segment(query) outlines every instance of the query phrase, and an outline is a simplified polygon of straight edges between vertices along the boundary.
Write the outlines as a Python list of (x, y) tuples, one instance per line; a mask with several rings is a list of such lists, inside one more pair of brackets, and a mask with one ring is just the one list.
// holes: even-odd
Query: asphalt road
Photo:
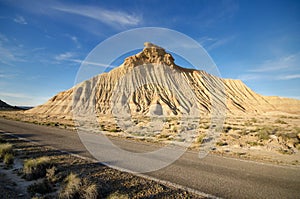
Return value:
[[(192, 151), (188, 151), (176, 161), (172, 164), (162, 169), (148, 173), (146, 175), (163, 180), (169, 181), (181, 185), (209, 194), (219, 197), (226, 198), (284, 198), (300, 198), (300, 168), (278, 166), (222, 157), (214, 155), (209, 155), (202, 159), (198, 159), (198, 154)], [(0, 130), (5, 132), (12, 133), (18, 136), (30, 139), (44, 145), (48, 145), (83, 156), (92, 157), (82, 143), (77, 133), (67, 130), (50, 127), (41, 126), (32, 124), (7, 120), (0, 117)], [(130, 141), (117, 138), (111, 140), (116, 144), (129, 151), (140, 152), (155, 150), (157, 146), (152, 144)]]

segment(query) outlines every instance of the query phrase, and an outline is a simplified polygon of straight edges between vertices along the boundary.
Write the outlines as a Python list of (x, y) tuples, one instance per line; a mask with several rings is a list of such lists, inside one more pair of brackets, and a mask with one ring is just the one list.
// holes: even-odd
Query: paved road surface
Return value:
[[(274, 166), (267, 164), (256, 163), (252, 162), (226, 158), (214, 155), (210, 155), (203, 159), (199, 159), (196, 152), (188, 151), (179, 159), (169, 166), (157, 171), (145, 174), (153, 177), (172, 182), (210, 194), (224, 198), (294, 198), (300, 198), (300, 168)], [(7, 120), (0, 118), (0, 130), (18, 135), (40, 143), (46, 145), (50, 145), (54, 147), (87, 157), (92, 157), (82, 144), (76, 132), (50, 127), (41, 126), (20, 122)], [(152, 150), (157, 147), (151, 144), (136, 142), (114, 138), (113, 142), (125, 149), (137, 152), (142, 152)]]

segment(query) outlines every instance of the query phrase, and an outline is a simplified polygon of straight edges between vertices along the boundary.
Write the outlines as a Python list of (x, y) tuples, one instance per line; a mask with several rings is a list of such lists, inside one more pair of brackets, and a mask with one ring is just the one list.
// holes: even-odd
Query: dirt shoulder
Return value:
[[(71, 173), (76, 175), (81, 182), (82, 187), (84, 184), (95, 185), (97, 192), (97, 198), (108, 198), (113, 196), (127, 198), (203, 198), (205, 197), (187, 191), (140, 177), (105, 166), (87, 159), (83, 159), (62, 152), (50, 147), (42, 146), (1, 133), (1, 144), (6, 143), (12, 144), (14, 156), (14, 164), (10, 166), (5, 166), (2, 162), (0, 165), (0, 187), (1, 195), (5, 198), (29, 198), (35, 196), (41, 198), (57, 198), (60, 193), (63, 192), (63, 187), (66, 187), (66, 177)], [(46, 157), (50, 158), (51, 164), (51, 169), (55, 167), (55, 174), (50, 178), (56, 181), (47, 182), (51, 190), (49, 193), (45, 193), (39, 186), (44, 184), (46, 179), (50, 176), (46, 173), (45, 176), (32, 180), (24, 179), (24, 162), (29, 159), (37, 159), (41, 157)], [(96, 198), (91, 196), (85, 198)]]

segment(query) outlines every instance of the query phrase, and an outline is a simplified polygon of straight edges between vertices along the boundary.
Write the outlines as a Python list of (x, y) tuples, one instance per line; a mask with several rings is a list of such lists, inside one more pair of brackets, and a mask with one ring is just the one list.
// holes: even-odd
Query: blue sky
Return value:
[(197, 41), (205, 48), (218, 67), (222, 77), (228, 78), (241, 79), (253, 90), (264, 95), (273, 95), (296, 98), (300, 99), (300, 1), (220, 1), (216, 0), (178, 1), (95, 1), (67, 1), (0, 0), (0, 99), (14, 105), (37, 105), (45, 102), (56, 93), (72, 87), (81, 61), (85, 59), (89, 52), (102, 41), (120, 32), (134, 28), (145, 27), (160, 27), (172, 29), (183, 33)]

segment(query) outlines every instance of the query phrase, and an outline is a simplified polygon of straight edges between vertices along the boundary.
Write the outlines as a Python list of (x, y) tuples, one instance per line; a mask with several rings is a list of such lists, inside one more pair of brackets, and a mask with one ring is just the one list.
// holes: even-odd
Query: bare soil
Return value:
[[(72, 172), (82, 179), (86, 179), (91, 183), (96, 183), (98, 192), (98, 198), (106, 198), (112, 194), (118, 193), (129, 198), (204, 198), (204, 197), (181, 189), (166, 185), (128, 173), (113, 169), (87, 159), (83, 159), (62, 152), (50, 147), (37, 145), (37, 144), (9, 136), (10, 135), (0, 134), (2, 143), (9, 143), (13, 144), (13, 149), (15, 154), (14, 165), (7, 168), (2, 162), (0, 165), (0, 188), (1, 198), (29, 198), (33, 196), (41, 198), (57, 198), (65, 177)], [(26, 192), (29, 185), (37, 182), (41, 182), (43, 179), (28, 181), (22, 178), (22, 168), (24, 160), (31, 158), (36, 158), (46, 156), (50, 157), (53, 164), (57, 169), (56, 177), (59, 179), (53, 186), (53, 192), (46, 194), (30, 194)]]
[[(282, 112), (269, 112), (262, 115), (227, 115), (221, 132), (217, 139), (212, 153), (224, 156), (271, 163), (275, 164), (292, 165), (300, 165), (300, 116), (296, 114), (290, 114)], [(178, 136), (179, 125), (176, 120), (170, 120), (166, 121), (162, 133), (153, 135), (153, 136), (144, 134), (138, 135), (122, 131), (112, 119), (108, 117), (99, 118), (99, 128), (104, 131), (107, 135), (121, 137), (125, 139), (130, 139), (138, 141), (151, 142), (162, 144), (166, 144), (175, 140), (185, 140)], [(58, 115), (54, 116), (34, 114), (29, 114), (24, 111), (0, 111), (0, 117), (4, 117), (8, 119), (23, 121), (33, 123), (40, 125), (52, 126), (60, 128), (75, 130), (75, 126), (74, 121), (70, 118)], [(195, 136), (195, 140), (190, 147), (191, 150), (199, 150), (203, 141), (211, 125), (210, 118), (201, 118), (198, 131), (199, 133)], [(137, 126), (143, 127), (146, 121), (140, 121), (136, 120)]]

